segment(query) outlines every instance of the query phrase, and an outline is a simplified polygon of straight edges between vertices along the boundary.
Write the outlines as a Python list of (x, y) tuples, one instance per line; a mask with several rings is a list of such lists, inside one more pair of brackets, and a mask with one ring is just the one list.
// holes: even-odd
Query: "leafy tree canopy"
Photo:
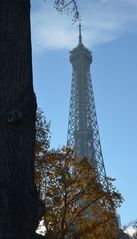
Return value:
[[(36, 182), (39, 189), (41, 197), (46, 205), (46, 212), (44, 216), (44, 223), (48, 237), (54, 239), (77, 238), (82, 239), (84, 238), (89, 239), (95, 238), (105, 239), (110, 238), (110, 234), (115, 239), (117, 235), (115, 208), (120, 206), (123, 200), (121, 194), (113, 186), (111, 178), (108, 178), (109, 192), (104, 191), (98, 179), (96, 171), (89, 163), (87, 158), (78, 159), (75, 151), (67, 147), (61, 149), (56, 151), (55, 150), (47, 151), (40, 151), (44, 148), (38, 147), (35, 155), (40, 157), (36, 157)], [(50, 129), (46, 128), (36, 132), (42, 132), (45, 130)], [(39, 137), (41, 140), (43, 137)], [(43, 145), (43, 140), (41, 144)]]

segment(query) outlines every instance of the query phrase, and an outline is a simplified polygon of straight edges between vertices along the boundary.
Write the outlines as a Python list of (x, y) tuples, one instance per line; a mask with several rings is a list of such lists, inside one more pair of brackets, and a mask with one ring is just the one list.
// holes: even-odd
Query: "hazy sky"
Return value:
[[(136, 187), (137, 181), (137, 89), (137, 0), (79, 0), (78, 3), (80, 8), (82, 20), (82, 32), (84, 44), (92, 51), (93, 57), (93, 63), (91, 67), (91, 73), (94, 91), (101, 142), (107, 174), (109, 176), (116, 178), (116, 186), (126, 199), (119, 211), (123, 225), (137, 218), (137, 205), (136, 201), (137, 195), (137, 191)], [(69, 59), (69, 51), (78, 44), (78, 29), (77, 24), (72, 25), (71, 16), (59, 15), (53, 7), (53, 1), (32, 0), (32, 31), (33, 53), (33, 66), (34, 84), (38, 103), (45, 113), (47, 120), (51, 122), (51, 130), (52, 134), (51, 143), (51, 147), (56, 148), (66, 144), (68, 119), (72, 68)]]

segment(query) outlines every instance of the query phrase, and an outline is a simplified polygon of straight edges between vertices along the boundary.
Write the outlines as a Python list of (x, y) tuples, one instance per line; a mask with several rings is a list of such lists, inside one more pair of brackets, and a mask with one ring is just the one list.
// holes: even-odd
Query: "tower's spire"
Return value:
[(82, 40), (81, 27), (81, 23), (80, 21), (78, 27), (79, 25), (79, 44), (82, 44)]

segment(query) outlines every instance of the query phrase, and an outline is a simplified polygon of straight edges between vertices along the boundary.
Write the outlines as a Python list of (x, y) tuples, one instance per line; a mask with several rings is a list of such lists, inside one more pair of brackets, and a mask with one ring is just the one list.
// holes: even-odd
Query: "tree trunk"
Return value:
[(39, 202), (34, 183), (34, 157), (33, 152), (35, 136), (35, 122), (36, 102), (35, 95), (33, 90), (32, 75), (31, 45), (30, 34), (30, 0), (1, 0), (0, 3), (0, 239), (28, 239), (32, 238), (38, 218)]

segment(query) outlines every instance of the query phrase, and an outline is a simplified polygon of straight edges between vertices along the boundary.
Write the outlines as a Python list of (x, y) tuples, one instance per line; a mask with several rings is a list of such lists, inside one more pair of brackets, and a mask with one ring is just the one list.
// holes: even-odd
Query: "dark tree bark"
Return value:
[(42, 208), (40, 204), (34, 183), (34, 160), (33, 152), (35, 136), (35, 122), (36, 102), (35, 95), (33, 90), (32, 75), (31, 45), (30, 34), (30, 0), (1, 0), (0, 3), (0, 239), (20, 239), (33, 238), (33, 234), (37, 223), (41, 213), (40, 211)]

